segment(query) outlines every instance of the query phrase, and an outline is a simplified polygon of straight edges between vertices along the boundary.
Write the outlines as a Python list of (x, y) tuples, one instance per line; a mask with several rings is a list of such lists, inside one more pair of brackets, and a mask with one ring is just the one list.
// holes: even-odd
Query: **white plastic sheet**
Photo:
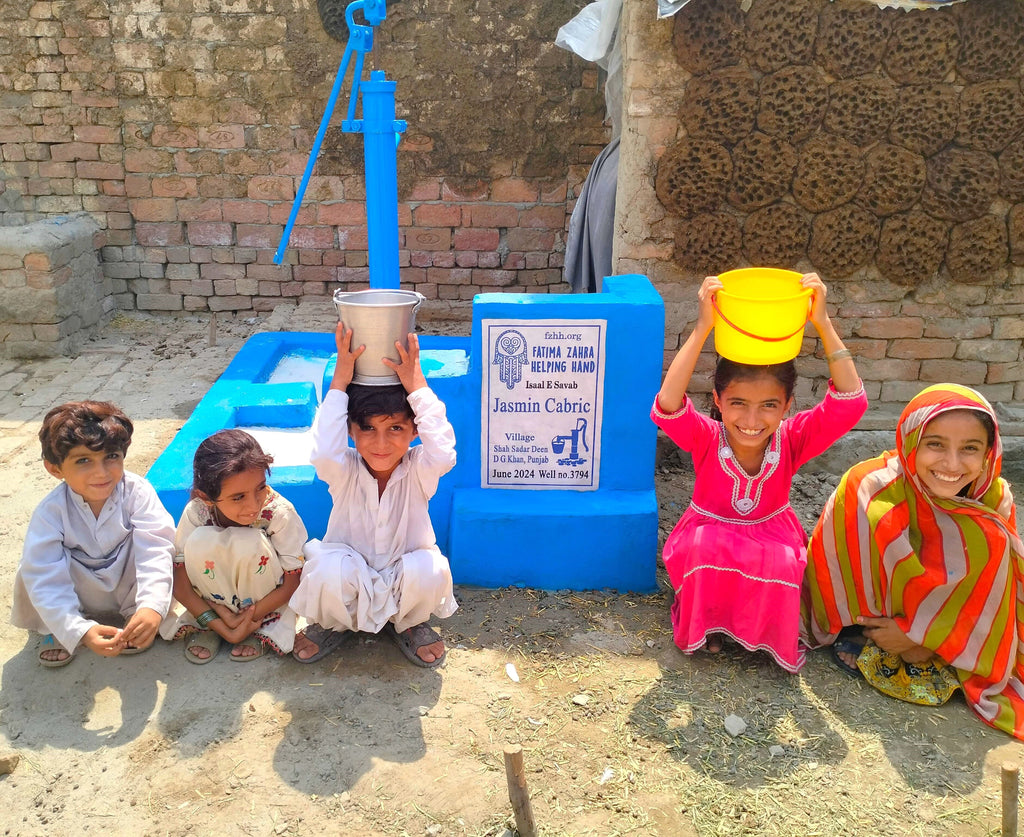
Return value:
[(555, 41), (556, 45), (573, 52), (588, 61), (599, 63), (610, 53), (614, 45), (614, 37), (621, 11), (622, 0), (595, 0), (559, 29)]
[(573, 52), (586, 60), (593, 62), (606, 71), (605, 96), (607, 116), (612, 123), (614, 136), (618, 136), (620, 131), (622, 83), (622, 58), (617, 35), (622, 7), (622, 0), (595, 0), (559, 29), (555, 41), (557, 46)]

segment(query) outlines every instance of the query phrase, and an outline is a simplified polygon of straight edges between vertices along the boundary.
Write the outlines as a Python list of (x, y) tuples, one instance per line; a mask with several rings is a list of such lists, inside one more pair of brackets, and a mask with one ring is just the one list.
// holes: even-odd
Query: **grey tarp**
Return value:
[(615, 138), (603, 149), (592, 165), (570, 218), (565, 257), (564, 278), (574, 293), (600, 292), (603, 278), (612, 272), (611, 268), (616, 189), (619, 158), (619, 139)]

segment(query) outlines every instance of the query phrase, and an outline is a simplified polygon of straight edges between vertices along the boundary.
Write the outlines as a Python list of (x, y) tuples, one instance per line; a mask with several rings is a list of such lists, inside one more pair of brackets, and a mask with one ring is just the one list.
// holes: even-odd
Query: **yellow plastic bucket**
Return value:
[(808, 319), (811, 290), (803, 288), (800, 273), (777, 268), (742, 268), (719, 274), (723, 287), (714, 297), (715, 315), (715, 348), (719, 355), (736, 362), (757, 365), (765, 365), (784, 362), (795, 358), (800, 351), (805, 325)]

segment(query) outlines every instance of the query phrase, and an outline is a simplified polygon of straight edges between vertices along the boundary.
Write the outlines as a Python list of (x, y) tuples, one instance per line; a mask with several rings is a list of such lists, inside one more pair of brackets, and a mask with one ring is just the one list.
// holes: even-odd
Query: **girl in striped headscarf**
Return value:
[(836, 661), (852, 673), (860, 672), (880, 691), (915, 703), (943, 703), (957, 686), (962, 687), (968, 704), (987, 724), (1024, 739), (1024, 658), (1020, 641), (1024, 633), (1024, 549), (1016, 529), (1015, 510), (1009, 486), (1000, 476), (1002, 449), (993, 407), (979, 393), (953, 383), (927, 387), (907, 405), (898, 422), (895, 449), (849, 469), (827, 504), (811, 538), (804, 588), (805, 641), (813, 647), (832, 643)]

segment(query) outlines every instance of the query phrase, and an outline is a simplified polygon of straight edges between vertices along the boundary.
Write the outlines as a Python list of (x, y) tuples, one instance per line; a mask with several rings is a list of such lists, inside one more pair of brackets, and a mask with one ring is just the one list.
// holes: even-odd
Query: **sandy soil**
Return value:
[[(182, 835), (230, 832), (251, 835), (503, 835), (513, 824), (501, 752), (508, 743), (522, 744), (535, 817), (542, 835), (983, 835), (999, 833), (999, 766), (1024, 755), (1021, 744), (980, 724), (958, 697), (939, 710), (902, 705), (839, 673), (825, 653), (814, 653), (800, 676), (787, 675), (763, 657), (728, 646), (720, 655), (682, 656), (671, 641), (665, 592), (650, 596), (457, 588), (461, 609), (441, 627), (451, 650), (441, 671), (413, 669), (389, 642), (365, 636), (318, 664), (305, 667), (288, 658), (233, 664), (225, 651), (205, 668), (187, 664), (180, 643), (161, 643), (142, 656), (103, 661), (84, 651), (66, 669), (43, 670), (36, 663), (36, 639), (7, 625), (0, 626), (0, 754), (21, 757), (12, 774), (0, 778), (0, 835)], [(116, 399), (138, 423), (128, 467), (144, 473), (248, 334), (266, 328), (311, 328), (300, 317), (276, 315), (268, 320), (221, 320), (212, 347), (207, 319), (120, 318), (77, 359), (0, 363), (0, 451), (4, 477), (0, 485), (0, 613), (9, 612), (11, 583), (30, 511), (54, 483), (38, 463), (37, 422), (47, 407), (71, 396)], [(689, 499), (693, 473), (672, 452), (661, 458), (656, 477), (665, 534)], [(797, 477), (793, 503), (808, 526), (836, 481), (834, 475), (810, 473)], [(735, 739), (724, 730), (724, 719), (735, 713), (748, 727)]]

